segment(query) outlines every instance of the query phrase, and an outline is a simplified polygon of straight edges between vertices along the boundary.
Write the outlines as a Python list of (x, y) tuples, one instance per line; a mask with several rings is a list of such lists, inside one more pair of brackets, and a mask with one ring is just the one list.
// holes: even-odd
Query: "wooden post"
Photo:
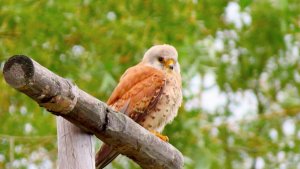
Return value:
[[(60, 77), (26, 56), (17, 55), (12, 57), (5, 63), (3, 72), (6, 82), (16, 89), (32, 98), (41, 106), (46, 108), (47, 110), (55, 115), (61, 116), (83, 130), (93, 134), (107, 144), (112, 146), (117, 151), (133, 160), (143, 168), (148, 169), (179, 169), (183, 167), (183, 157), (181, 153), (169, 143), (164, 142), (136, 123), (126, 115), (114, 111), (104, 103), (81, 90), (64, 78)], [(68, 156), (73, 154), (71, 153), (65, 155)]]
[(93, 143), (92, 139), (92, 135), (86, 133), (79, 128), (63, 118), (58, 116), (56, 122), (57, 120), (57, 128), (58, 150), (58, 168), (61, 169), (95, 169), (95, 156)]

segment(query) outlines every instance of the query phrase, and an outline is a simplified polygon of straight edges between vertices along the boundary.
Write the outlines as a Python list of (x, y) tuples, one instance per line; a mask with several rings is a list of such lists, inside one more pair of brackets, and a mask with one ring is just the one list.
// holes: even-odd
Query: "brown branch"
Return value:
[(107, 144), (109, 144), (122, 154), (127, 156), (139, 164), (142, 168), (151, 169), (157, 169), (164, 168), (175, 169), (183, 167), (183, 157), (181, 153), (170, 144), (162, 141), (150, 133), (131, 119), (121, 113), (115, 112), (104, 103), (98, 100), (92, 96), (81, 90), (67, 80), (53, 73), (33, 60), (25, 56), (12, 56), (5, 64), (3, 72), (5, 79), (11, 86), (27, 95), (37, 102), (40, 106), (44, 107), (49, 111), (56, 115), (62, 116), (66, 119), (82, 129), (93, 134)]

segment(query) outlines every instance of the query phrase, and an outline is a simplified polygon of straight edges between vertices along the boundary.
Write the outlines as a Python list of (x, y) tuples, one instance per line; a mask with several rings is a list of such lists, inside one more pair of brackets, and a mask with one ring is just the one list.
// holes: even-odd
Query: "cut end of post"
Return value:
[(6, 82), (15, 88), (21, 88), (26, 85), (33, 76), (34, 72), (34, 68), (32, 60), (28, 57), (24, 55), (15, 55), (10, 58), (7, 61), (4, 66), (3, 73)]

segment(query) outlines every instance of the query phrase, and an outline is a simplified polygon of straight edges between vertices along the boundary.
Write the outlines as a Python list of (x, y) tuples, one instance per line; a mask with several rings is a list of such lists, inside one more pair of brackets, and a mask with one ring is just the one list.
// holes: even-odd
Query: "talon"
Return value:
[(169, 140), (169, 138), (167, 136), (163, 135), (158, 132), (154, 130), (149, 130), (150, 132), (162, 140), (166, 142), (170, 141)]

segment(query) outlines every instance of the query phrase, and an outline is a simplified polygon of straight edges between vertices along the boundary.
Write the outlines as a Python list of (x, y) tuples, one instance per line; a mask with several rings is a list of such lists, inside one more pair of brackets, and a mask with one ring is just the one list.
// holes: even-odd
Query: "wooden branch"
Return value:
[(58, 76), (31, 59), (25, 56), (13, 56), (5, 63), (3, 72), (5, 79), (11, 86), (27, 95), (37, 102), (41, 106), (45, 107), (49, 111), (56, 115), (63, 117), (77, 126), (93, 134), (107, 144), (109, 144), (122, 154), (127, 156), (139, 164), (142, 168), (151, 169), (158, 169), (162, 168), (171, 169), (178, 169), (183, 167), (183, 157), (181, 153), (169, 143), (164, 142), (136, 123), (131, 119), (123, 114), (115, 112), (104, 103), (100, 101), (78, 88), (67, 80)]

